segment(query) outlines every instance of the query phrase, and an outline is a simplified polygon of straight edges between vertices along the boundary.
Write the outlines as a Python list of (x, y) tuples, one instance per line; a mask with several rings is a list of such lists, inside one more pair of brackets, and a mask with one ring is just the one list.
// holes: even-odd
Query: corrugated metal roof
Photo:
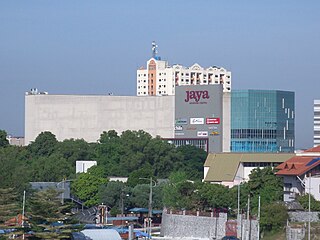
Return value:
[(93, 240), (121, 240), (121, 238), (119, 234), (116, 230), (112, 229), (86, 229), (81, 231), (85, 236), (89, 237)]
[(205, 162), (204, 166), (209, 168), (208, 172), (204, 181), (213, 182), (229, 181), (233, 181), (236, 175), (240, 162), (250, 162), (254, 163), (261, 162), (277, 163), (281, 163), (289, 159), (294, 156), (294, 154), (278, 153), (212, 153), (208, 155), (208, 156)]

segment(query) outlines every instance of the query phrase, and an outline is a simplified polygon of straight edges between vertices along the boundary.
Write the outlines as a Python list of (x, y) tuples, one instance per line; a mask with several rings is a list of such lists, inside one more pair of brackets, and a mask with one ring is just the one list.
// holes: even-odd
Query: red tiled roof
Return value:
[(305, 152), (320, 152), (320, 145), (317, 146), (304, 151)]
[[(276, 169), (280, 170), (275, 174), (278, 175), (292, 175), (299, 176), (305, 173), (311, 169), (319, 165), (320, 163), (320, 155), (319, 157), (311, 156), (296, 156), (291, 158), (285, 162), (281, 164), (276, 167)], [(314, 160), (313, 161), (313, 162), (310, 161)]]

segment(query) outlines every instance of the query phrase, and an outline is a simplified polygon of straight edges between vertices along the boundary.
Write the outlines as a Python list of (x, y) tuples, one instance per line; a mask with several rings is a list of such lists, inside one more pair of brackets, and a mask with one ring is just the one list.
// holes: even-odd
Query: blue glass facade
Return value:
[(294, 92), (270, 90), (233, 90), (231, 94), (231, 152), (294, 152), (294, 123), (295, 113)]

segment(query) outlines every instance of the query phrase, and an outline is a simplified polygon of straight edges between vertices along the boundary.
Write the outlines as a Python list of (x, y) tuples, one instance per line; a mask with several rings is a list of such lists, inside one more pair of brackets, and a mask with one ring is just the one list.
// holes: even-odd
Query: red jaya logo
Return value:
[(220, 124), (220, 118), (206, 118), (206, 124)]
[(208, 99), (210, 98), (209, 94), (207, 90), (203, 90), (205, 91), (186, 91), (186, 97), (184, 101), (187, 102), (188, 102), (193, 99), (194, 100), (196, 101), (194, 102), (199, 102), (200, 99)]

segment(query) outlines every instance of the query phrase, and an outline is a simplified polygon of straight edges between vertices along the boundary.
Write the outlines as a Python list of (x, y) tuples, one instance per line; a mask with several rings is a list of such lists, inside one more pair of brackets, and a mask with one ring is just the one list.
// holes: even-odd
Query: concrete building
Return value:
[(306, 194), (310, 192), (316, 200), (320, 201), (320, 145), (300, 153), (281, 164), (276, 168), (279, 170), (276, 174), (283, 178), (284, 186), (284, 201), (289, 202), (296, 200), (297, 196)]
[[(215, 132), (222, 137), (222, 152), (230, 152), (230, 140), (231, 136), (230, 127), (231, 95), (230, 97), (231, 87), (231, 72), (221, 67), (213, 66), (205, 69), (196, 63), (190, 67), (187, 67), (177, 64), (170, 66), (167, 61), (161, 60), (161, 57), (157, 56), (157, 46), (154, 41), (152, 44), (152, 58), (147, 61), (147, 68), (141, 67), (137, 71), (137, 96), (158, 96), (175, 95), (178, 88), (189, 87), (189, 91), (201, 86), (205, 89), (205, 86), (211, 85), (218, 86), (222, 86), (222, 109), (218, 118), (222, 120), (223, 118), (222, 128), (217, 131), (211, 131), (211, 133)], [(214, 149), (209, 149), (208, 138), (211, 141), (210, 146), (212, 146), (211, 136), (206, 139), (205, 136), (192, 136), (187, 137), (187, 135), (193, 135), (181, 132), (181, 124), (175, 125), (175, 139), (168, 139), (172, 142), (177, 145), (191, 144), (210, 151)], [(176, 105), (176, 114), (179, 114), (179, 109)], [(179, 98), (176, 97), (176, 102), (179, 102)], [(212, 130), (207, 128), (204, 132)], [(197, 111), (199, 107), (192, 109)], [(179, 117), (176, 116), (176, 122)], [(208, 114), (205, 116), (210, 118)]]
[(295, 141), (294, 126), (295, 113), (294, 92), (270, 90), (232, 90), (231, 97), (231, 152), (294, 152)]
[(56, 135), (57, 140), (61, 141), (69, 138), (79, 139), (83, 139), (89, 142), (96, 142), (103, 131), (114, 130), (120, 133), (126, 130), (143, 130), (149, 133), (154, 137), (158, 135), (165, 138), (173, 138), (174, 134), (174, 96), (157, 97), (153, 96), (138, 97), (134, 96), (114, 96), (92, 95), (69, 95), (29, 94), (25, 96), (25, 144), (27, 145), (37, 137), (42, 131), (49, 131)]
[(320, 145), (320, 100), (314, 100), (314, 146)]
[[(27, 144), (34, 140), (41, 132), (48, 131), (52, 132), (59, 141), (72, 138), (77, 139), (83, 139), (88, 142), (96, 142), (103, 131), (114, 130), (120, 134), (124, 131), (129, 130), (143, 130), (151, 134), (153, 137), (158, 136), (168, 140), (177, 145), (195, 145), (210, 151), (221, 152), (225, 149), (229, 149), (229, 140), (224, 141), (224, 132), (230, 132), (229, 123), (224, 124), (224, 116), (231, 113), (223, 112), (222, 85), (206, 85), (204, 86), (178, 86), (176, 96), (103, 96), (69, 95), (29, 94), (25, 95), (25, 139)], [(185, 122), (179, 121), (183, 118)]]
[(295, 155), (292, 153), (209, 153), (204, 165), (204, 177), (203, 181), (213, 183), (220, 184), (231, 187), (239, 184), (244, 181), (249, 181), (249, 175), (253, 169), (258, 168), (262, 168), (270, 166), (275, 167), (286, 161)]

